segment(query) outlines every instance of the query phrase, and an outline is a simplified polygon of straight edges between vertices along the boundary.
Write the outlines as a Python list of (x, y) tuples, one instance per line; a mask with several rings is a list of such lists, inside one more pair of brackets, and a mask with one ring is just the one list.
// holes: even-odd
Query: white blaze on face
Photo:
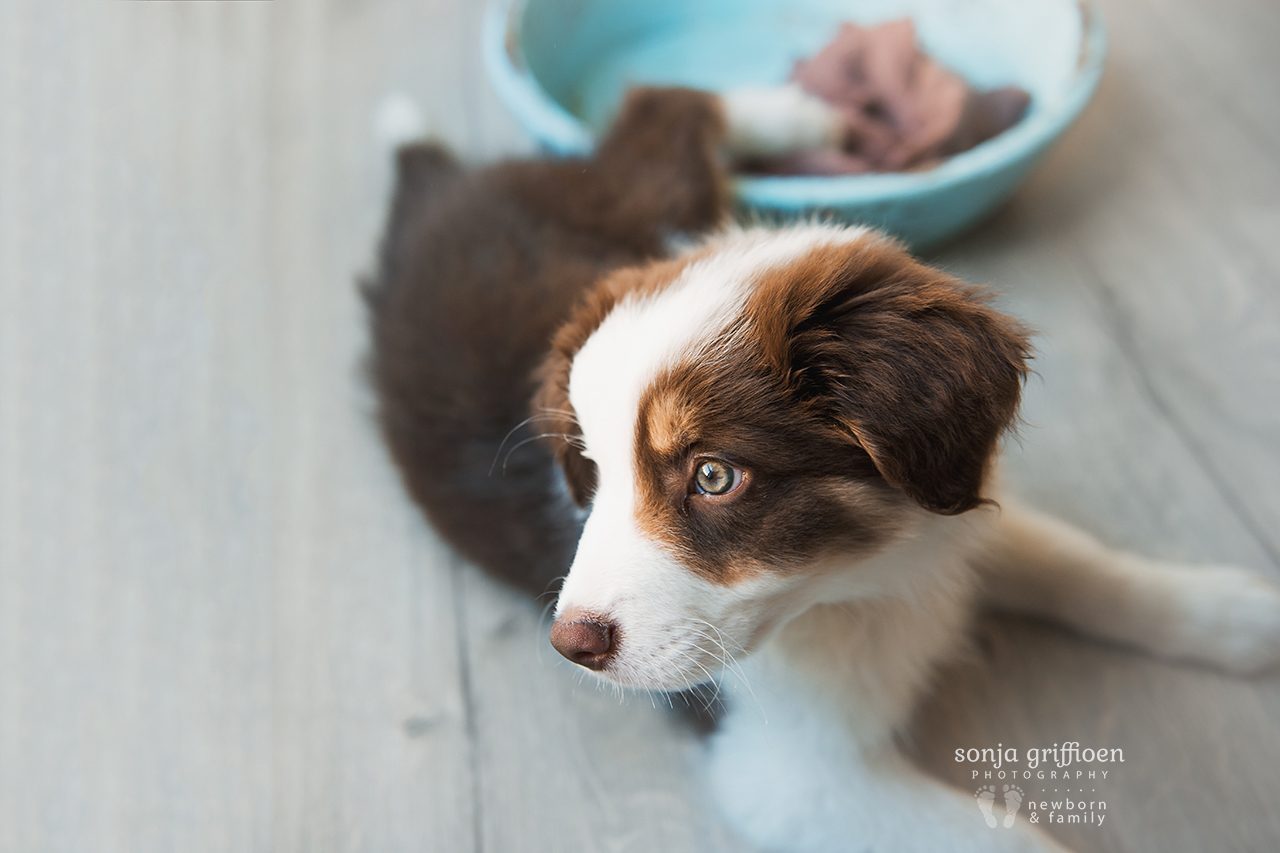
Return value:
[(711, 583), (687, 568), (670, 545), (645, 534), (637, 524), (636, 422), (642, 393), (665, 369), (691, 357), (704, 360), (722, 355), (699, 351), (737, 323), (752, 285), (760, 276), (822, 245), (850, 242), (865, 236), (866, 230), (828, 226), (803, 226), (781, 231), (756, 230), (732, 233), (713, 244), (713, 253), (689, 266), (671, 285), (656, 294), (624, 300), (606, 318), (574, 358), (569, 381), (569, 397), (581, 428), (585, 455), (597, 465), (597, 489), (572, 568), (560, 595), (557, 613), (573, 609), (615, 621), (619, 648), (604, 676), (635, 685), (676, 689), (710, 679), (725, 646), (731, 651), (752, 641), (762, 622), (778, 618), (779, 597), (792, 585), (766, 573), (728, 586)]

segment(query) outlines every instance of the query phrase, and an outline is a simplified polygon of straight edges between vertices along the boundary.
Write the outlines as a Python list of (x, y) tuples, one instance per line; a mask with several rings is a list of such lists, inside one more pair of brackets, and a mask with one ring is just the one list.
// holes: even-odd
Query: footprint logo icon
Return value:
[[(1003, 823), (1005, 828), (1011, 828), (1016, 820), (1016, 815), (1023, 801), (1024, 793), (1017, 785), (1004, 785), (1004, 802), (1006, 813)], [(994, 821), (989, 821), (989, 825), (994, 826)], [(989, 804), (986, 811), (990, 810)]]
[(997, 826), (997, 820), (993, 812), (993, 806), (995, 799), (996, 791), (994, 786), (988, 785), (979, 789), (975, 794), (978, 806), (983, 815), (986, 822), (989, 827), (994, 828)]

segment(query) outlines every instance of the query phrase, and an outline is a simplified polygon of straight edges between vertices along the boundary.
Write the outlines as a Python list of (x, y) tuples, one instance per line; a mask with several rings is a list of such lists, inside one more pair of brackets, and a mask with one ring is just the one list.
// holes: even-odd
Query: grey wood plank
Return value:
[[(252, 151), (236, 177), (224, 174), (239, 141), (260, 149), (265, 133), (257, 81), (266, 72), (263, 18), (247, 15), (225, 30), (186, 27), (191, 18), (160, 10), (142, 17), (125, 4), (5, 5), (6, 80), (3, 335), (3, 468), (0, 472), (0, 598), (5, 609), (0, 647), (0, 837), (6, 850), (262, 849), (269, 841), (271, 726), (271, 479), (261, 461), (270, 453), (269, 385), (259, 368), (271, 345), (264, 308), (268, 267), (259, 237), (267, 222), (262, 197), (238, 199), (232, 190), (262, 162)], [(209, 74), (231, 38), (242, 43), (240, 66)], [(243, 121), (239, 137), (225, 140), (217, 127), (234, 114)]]
[[(1280, 98), (1276, 98), (1276, 82), (1280, 77), (1280, 58), (1273, 47), (1280, 38), (1280, 5), (1258, 0), (1233, 0), (1212, 4), (1197, 3), (1192, 0), (1123, 0), (1107, 10), (1138, 13), (1144, 31), (1180, 66), (1178, 76), (1170, 80), (1177, 88), (1204, 90), (1232, 116), (1237, 127), (1274, 152), (1280, 145)], [(1123, 34), (1128, 35), (1128, 19)]]

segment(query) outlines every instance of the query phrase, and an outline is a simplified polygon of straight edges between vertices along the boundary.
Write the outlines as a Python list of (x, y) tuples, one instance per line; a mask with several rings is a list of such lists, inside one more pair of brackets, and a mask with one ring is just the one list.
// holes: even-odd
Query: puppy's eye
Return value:
[(698, 463), (694, 477), (694, 486), (700, 494), (716, 496), (726, 495), (738, 489), (743, 481), (743, 472), (721, 461), (712, 459), (704, 459)]

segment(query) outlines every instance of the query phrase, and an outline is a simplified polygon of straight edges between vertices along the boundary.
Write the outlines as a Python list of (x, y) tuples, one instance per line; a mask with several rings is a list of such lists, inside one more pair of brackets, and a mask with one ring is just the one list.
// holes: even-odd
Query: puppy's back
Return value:
[(540, 595), (567, 569), (581, 528), (547, 443), (530, 439), (540, 434), (538, 418), (528, 422), (534, 372), (579, 294), (605, 270), (640, 258), (587, 231), (557, 222), (539, 203), (539, 193), (562, 194), (565, 164), (513, 163), (467, 174), (440, 146), (420, 145), (400, 150), (397, 189), (382, 248), (378, 276), (364, 288), (371, 314), (372, 346), (369, 369), (378, 394), (380, 425), (410, 494), (426, 512), (437, 529), (464, 556), (508, 582)]
[(510, 162), (468, 174), (438, 145), (416, 145), (400, 149), (398, 180), (376, 279), (365, 288), (372, 320), (371, 375), (379, 397), (381, 427), (408, 489), (442, 535), (467, 558), (506, 581), (540, 595), (567, 571), (580, 531), (580, 512), (574, 508), (548, 443), (535, 440), (547, 425), (530, 408), (536, 371), (581, 294), (610, 270), (662, 257), (670, 235), (702, 232), (721, 223), (727, 211), (728, 181), (718, 151), (725, 132), (722, 110), (715, 96), (682, 89), (638, 89), (629, 94), (615, 124), (590, 160)]

